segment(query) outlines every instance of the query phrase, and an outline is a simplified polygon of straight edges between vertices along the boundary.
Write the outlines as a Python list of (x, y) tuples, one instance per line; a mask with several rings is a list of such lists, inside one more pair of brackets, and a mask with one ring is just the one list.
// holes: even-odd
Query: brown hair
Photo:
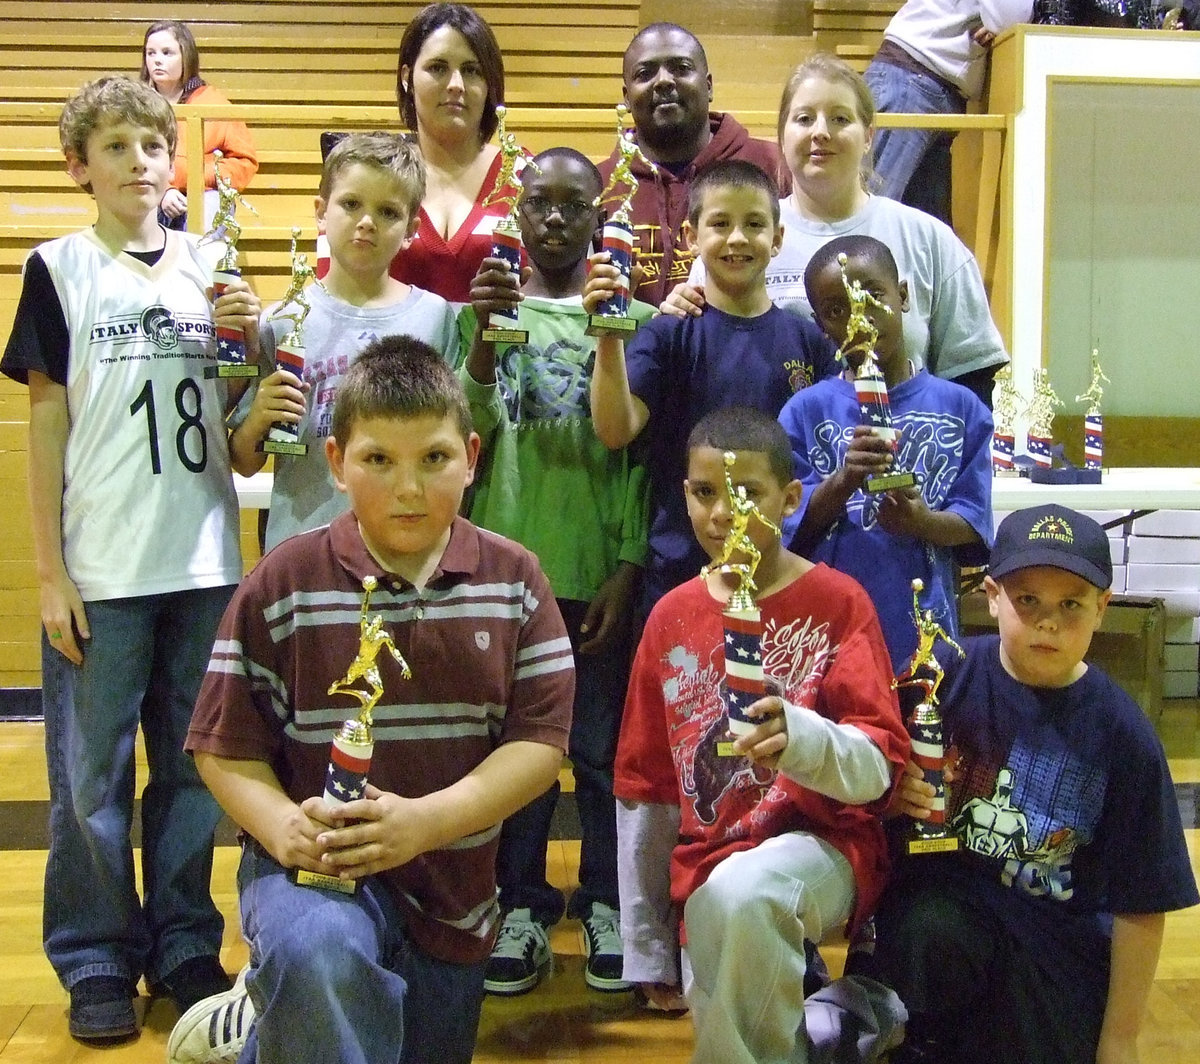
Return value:
[(692, 429), (687, 440), (687, 451), (708, 447), (727, 452), (752, 452), (765, 454), (772, 474), (781, 487), (788, 485), (794, 477), (793, 456), (790, 440), (782, 425), (774, 418), (755, 408), (734, 405), (718, 408), (705, 415)]
[(160, 20), (151, 24), (146, 31), (143, 42), (140, 81), (148, 85), (151, 81), (145, 56), (146, 44), (150, 36), (161, 31), (170, 32), (179, 45), (181, 56), (181, 86), (185, 86), (194, 78), (199, 77), (199, 60), (198, 49), (193, 36), (187, 25), (177, 20)]
[(487, 88), (487, 94), (480, 123), (480, 144), (489, 140), (497, 128), (496, 106), (504, 101), (505, 88), (503, 59), (495, 35), (486, 21), (467, 5), (454, 3), (433, 3), (422, 9), (407, 25), (401, 41), (398, 59), (396, 89), (399, 110), (406, 127), (414, 132), (418, 130), (416, 110), (410, 84), (406, 84), (401, 73), (408, 66), (410, 82), (419, 54), (427, 39), (442, 26), (449, 26), (459, 32), (467, 41), (480, 65)]
[[(125, 122), (155, 130), (164, 137), (170, 156), (174, 156), (177, 138), (177, 126), (171, 104), (153, 89), (126, 76), (108, 76), (86, 83), (67, 102), (60, 116), (59, 127), (60, 143), (65, 157), (87, 163), (87, 141), (93, 133), (107, 123)], [(85, 191), (91, 192), (90, 186), (85, 186)]]
[(322, 199), (328, 201), (338, 176), (349, 167), (357, 163), (375, 167), (390, 174), (401, 188), (411, 219), (415, 217), (425, 194), (426, 182), (426, 170), (417, 146), (402, 135), (376, 132), (372, 133), (352, 133), (345, 136), (330, 150), (323, 163), (319, 194)]
[(757, 189), (765, 193), (769, 201), (774, 225), (778, 228), (780, 217), (780, 199), (778, 187), (773, 178), (754, 163), (741, 159), (723, 159), (710, 164), (699, 171), (694, 178), (688, 190), (688, 221), (694, 229), (698, 224), (705, 196), (710, 188), (746, 188)]
[(339, 384), (332, 417), (332, 435), (344, 452), (356, 422), (372, 418), (409, 419), (430, 415), (438, 417), (450, 416), (455, 420), (464, 440), (468, 440), (473, 430), (469, 406), (458, 377), (440, 353), (422, 341), (403, 335), (387, 335), (369, 343), (351, 365)]

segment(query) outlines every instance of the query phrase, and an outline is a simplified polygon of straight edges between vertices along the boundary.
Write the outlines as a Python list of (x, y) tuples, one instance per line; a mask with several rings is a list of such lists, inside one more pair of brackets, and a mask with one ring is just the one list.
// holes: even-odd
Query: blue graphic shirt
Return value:
[(957, 747), (962, 769), (948, 806), (948, 820), (964, 844), (959, 859), (971, 862), (988, 877), (1028, 898), (1060, 903), (1076, 913), (1155, 913), (1191, 906), (1198, 900), (1167, 763), (1154, 728), (1136, 703), (1101, 670), (1091, 665), (1083, 677), (1063, 689), (1034, 688), (1010, 677), (1000, 661), (998, 636), (964, 639), (965, 660), (942, 648), (937, 653), (947, 672), (939, 693), (947, 743)]
[[(929, 509), (959, 514), (979, 534), (981, 543), (957, 550), (936, 547), (913, 537), (893, 535), (878, 525), (878, 510), (884, 496), (855, 491), (841, 516), (810, 554), (813, 561), (821, 561), (858, 579), (876, 606), (894, 668), (898, 673), (917, 646), (910, 582), (915, 578), (923, 579), (922, 609), (933, 609), (940, 624), (953, 635), (957, 633), (956, 564), (984, 564), (992, 536), (990, 445), (993, 421), (985, 406), (966, 388), (921, 371), (889, 390), (892, 420), (900, 435), (895, 467), (916, 473), (923, 498)], [(785, 524), (785, 541), (793, 537), (816, 487), (840, 468), (861, 415), (853, 383), (840, 377), (825, 380), (791, 398), (779, 417), (792, 442), (795, 474), (804, 484), (800, 507)]]

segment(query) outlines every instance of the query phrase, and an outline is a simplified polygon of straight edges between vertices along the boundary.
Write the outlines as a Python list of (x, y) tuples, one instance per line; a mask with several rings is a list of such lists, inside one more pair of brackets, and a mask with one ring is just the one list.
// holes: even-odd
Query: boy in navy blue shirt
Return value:
[[(998, 528), (985, 587), (1000, 635), (965, 640), (966, 659), (947, 653), (939, 699), (953, 764), (946, 818), (961, 841), (959, 852), (904, 860), (877, 910), (875, 955), (851, 964), (897, 990), (910, 1012), (908, 1036), (894, 1061), (988, 1061), (994, 1064), (1059, 1064), (1064, 1061), (1133, 1062), (1162, 940), (1165, 913), (1199, 902), (1168, 767), (1154, 728), (1135, 702), (1098, 668), (1083, 661), (1110, 599), (1112, 571), (1107, 536), (1096, 522), (1062, 506), (1045, 504), (1010, 514)], [(934, 791), (911, 762), (898, 790), (897, 808), (927, 818)]]
[[(642, 615), (668, 590), (695, 575), (708, 559), (693, 536), (682, 487), (686, 474), (686, 439), (705, 413), (731, 405), (751, 406), (776, 418), (790, 395), (837, 371), (833, 349), (814, 324), (775, 308), (767, 295), (764, 272), (783, 242), (777, 189), (772, 179), (751, 162), (728, 160), (713, 164), (696, 176), (689, 193), (688, 239), (706, 269), (706, 309), (699, 317), (660, 316), (641, 329), (624, 353), (619, 338), (601, 338), (592, 383), (592, 411), (597, 434), (608, 447), (621, 447), (640, 437), (646, 448), (651, 480), (650, 556), (643, 582)], [(598, 263), (587, 286), (615, 291), (616, 268)]]

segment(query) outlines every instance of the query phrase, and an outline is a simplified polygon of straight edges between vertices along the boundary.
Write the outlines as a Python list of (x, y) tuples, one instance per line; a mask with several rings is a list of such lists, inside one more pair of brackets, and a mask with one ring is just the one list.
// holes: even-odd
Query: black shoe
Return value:
[(599, 902), (594, 902), (590, 911), (582, 921), (585, 938), (585, 983), (594, 989), (607, 992), (621, 992), (631, 990), (634, 985), (622, 978), (623, 958), (623, 947), (620, 935), (619, 911)]
[(517, 908), (506, 915), (485, 970), (484, 988), (489, 994), (510, 996), (526, 993), (535, 987), (552, 965), (552, 953), (546, 929), (532, 917), (530, 908)]
[(70, 988), (69, 1033), (75, 1039), (86, 1044), (104, 1045), (122, 1042), (136, 1036), (138, 1032), (137, 1022), (132, 1000), (135, 993), (129, 979), (113, 976), (93, 976), (82, 980)]
[(181, 963), (152, 988), (152, 995), (170, 997), (181, 1015), (187, 1012), (194, 1005), (203, 1000), (229, 991), (234, 984), (215, 956), (204, 955), (191, 958)]

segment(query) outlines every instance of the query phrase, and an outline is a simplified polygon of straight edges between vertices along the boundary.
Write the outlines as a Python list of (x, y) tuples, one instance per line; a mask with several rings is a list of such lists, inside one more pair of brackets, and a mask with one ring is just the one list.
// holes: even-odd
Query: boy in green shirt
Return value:
[[(600, 221), (595, 201), (603, 185), (594, 164), (571, 148), (554, 148), (540, 154), (526, 171), (518, 221), (532, 267), (519, 279), (501, 259), (485, 258), (471, 287), (471, 301), (459, 317), (467, 358), (460, 373), (483, 446), (477, 492), (469, 515), (477, 525), (513, 538), (538, 554), (567, 624), (577, 662), (577, 685), (570, 747), (582, 833), (579, 890), (572, 896), (569, 913), (583, 921), (587, 947), (586, 982), (597, 990), (624, 991), (619, 923), (612, 769), (630, 659), (629, 622), (637, 576), (646, 554), (647, 502), (645, 472), (624, 449), (609, 451), (597, 438), (591, 419), (589, 393), (597, 341), (584, 332), (600, 296), (583, 303), (589, 250)], [(550, 964), (551, 953), (546, 929), (563, 915), (563, 895), (546, 881), (546, 850), (558, 785), (504, 823), (497, 869), (505, 921), (488, 967), (484, 987), (494, 994), (520, 994), (532, 989)], [(484, 342), (481, 332), (491, 312), (518, 305), (518, 328), (529, 332), (526, 344)], [(634, 301), (627, 313), (641, 322), (650, 319), (654, 308)]]

